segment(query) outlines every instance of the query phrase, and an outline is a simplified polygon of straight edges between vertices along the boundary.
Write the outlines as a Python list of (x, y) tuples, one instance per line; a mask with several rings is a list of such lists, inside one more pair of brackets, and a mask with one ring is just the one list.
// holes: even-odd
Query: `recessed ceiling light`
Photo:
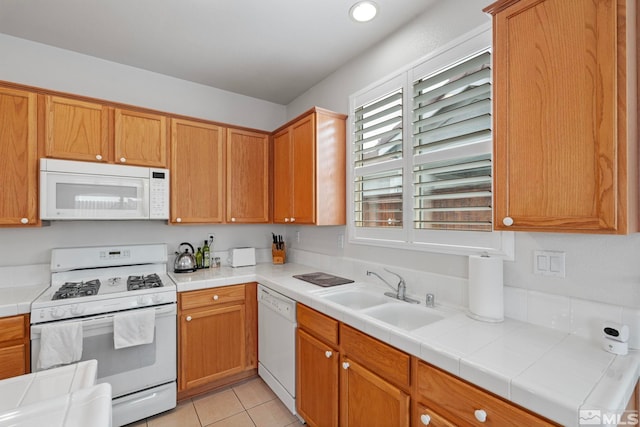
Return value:
[(371, 1), (360, 1), (353, 5), (350, 9), (349, 13), (352, 19), (358, 22), (367, 22), (372, 20), (376, 16), (378, 7), (377, 8), (377, 4)]

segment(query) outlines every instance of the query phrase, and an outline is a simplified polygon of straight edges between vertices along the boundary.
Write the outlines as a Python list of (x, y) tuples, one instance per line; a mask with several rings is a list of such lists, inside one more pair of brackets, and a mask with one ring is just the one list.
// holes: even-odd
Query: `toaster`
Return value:
[(256, 265), (255, 248), (249, 247), (244, 247), (242, 248), (233, 248), (229, 250), (229, 257), (228, 262), (231, 267), (235, 267), (252, 266)]

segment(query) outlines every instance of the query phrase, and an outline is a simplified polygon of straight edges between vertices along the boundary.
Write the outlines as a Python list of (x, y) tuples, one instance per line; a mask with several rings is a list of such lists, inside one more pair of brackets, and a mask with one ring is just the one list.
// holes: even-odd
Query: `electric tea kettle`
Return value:
[[(180, 273), (191, 272), (196, 271), (197, 267), (196, 259), (194, 254), (195, 252), (193, 247), (189, 242), (184, 242), (180, 244), (178, 249), (184, 245), (189, 245), (182, 253), (176, 252), (176, 256), (174, 264), (174, 273)], [(191, 253), (189, 252), (189, 247), (191, 249)]]

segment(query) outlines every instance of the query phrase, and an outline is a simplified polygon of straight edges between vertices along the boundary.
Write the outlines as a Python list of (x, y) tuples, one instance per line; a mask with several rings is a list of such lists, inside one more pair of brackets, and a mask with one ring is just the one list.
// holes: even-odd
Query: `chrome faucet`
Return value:
[(396, 292), (393, 293), (389, 292), (385, 292), (385, 295), (392, 297), (396, 299), (415, 304), (420, 302), (406, 296), (406, 282), (400, 275), (385, 268), (384, 270), (398, 277), (399, 281), (397, 287), (392, 285), (376, 272), (367, 270), (366, 274), (369, 276), (373, 275), (377, 277), (384, 283)]

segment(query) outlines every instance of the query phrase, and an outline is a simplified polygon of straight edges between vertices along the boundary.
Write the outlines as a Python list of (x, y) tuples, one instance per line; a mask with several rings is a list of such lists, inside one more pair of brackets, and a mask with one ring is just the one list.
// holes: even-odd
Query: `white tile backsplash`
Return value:
[[(604, 320), (620, 322), (629, 326), (631, 334), (630, 348), (640, 348), (640, 308), (636, 309), (565, 296), (535, 291), (509, 286), (504, 286), (505, 317), (599, 341), (601, 336), (601, 325)], [(407, 293), (424, 302), (426, 293), (435, 293), (436, 303), (466, 310), (468, 303), (468, 279), (403, 268), (344, 257), (337, 257), (300, 250), (292, 249), (288, 255), (289, 261), (310, 266), (359, 281), (375, 283), (377, 279), (365, 276), (367, 270), (376, 271), (394, 283), (395, 278), (382, 269), (386, 267), (404, 277), (407, 284)]]

